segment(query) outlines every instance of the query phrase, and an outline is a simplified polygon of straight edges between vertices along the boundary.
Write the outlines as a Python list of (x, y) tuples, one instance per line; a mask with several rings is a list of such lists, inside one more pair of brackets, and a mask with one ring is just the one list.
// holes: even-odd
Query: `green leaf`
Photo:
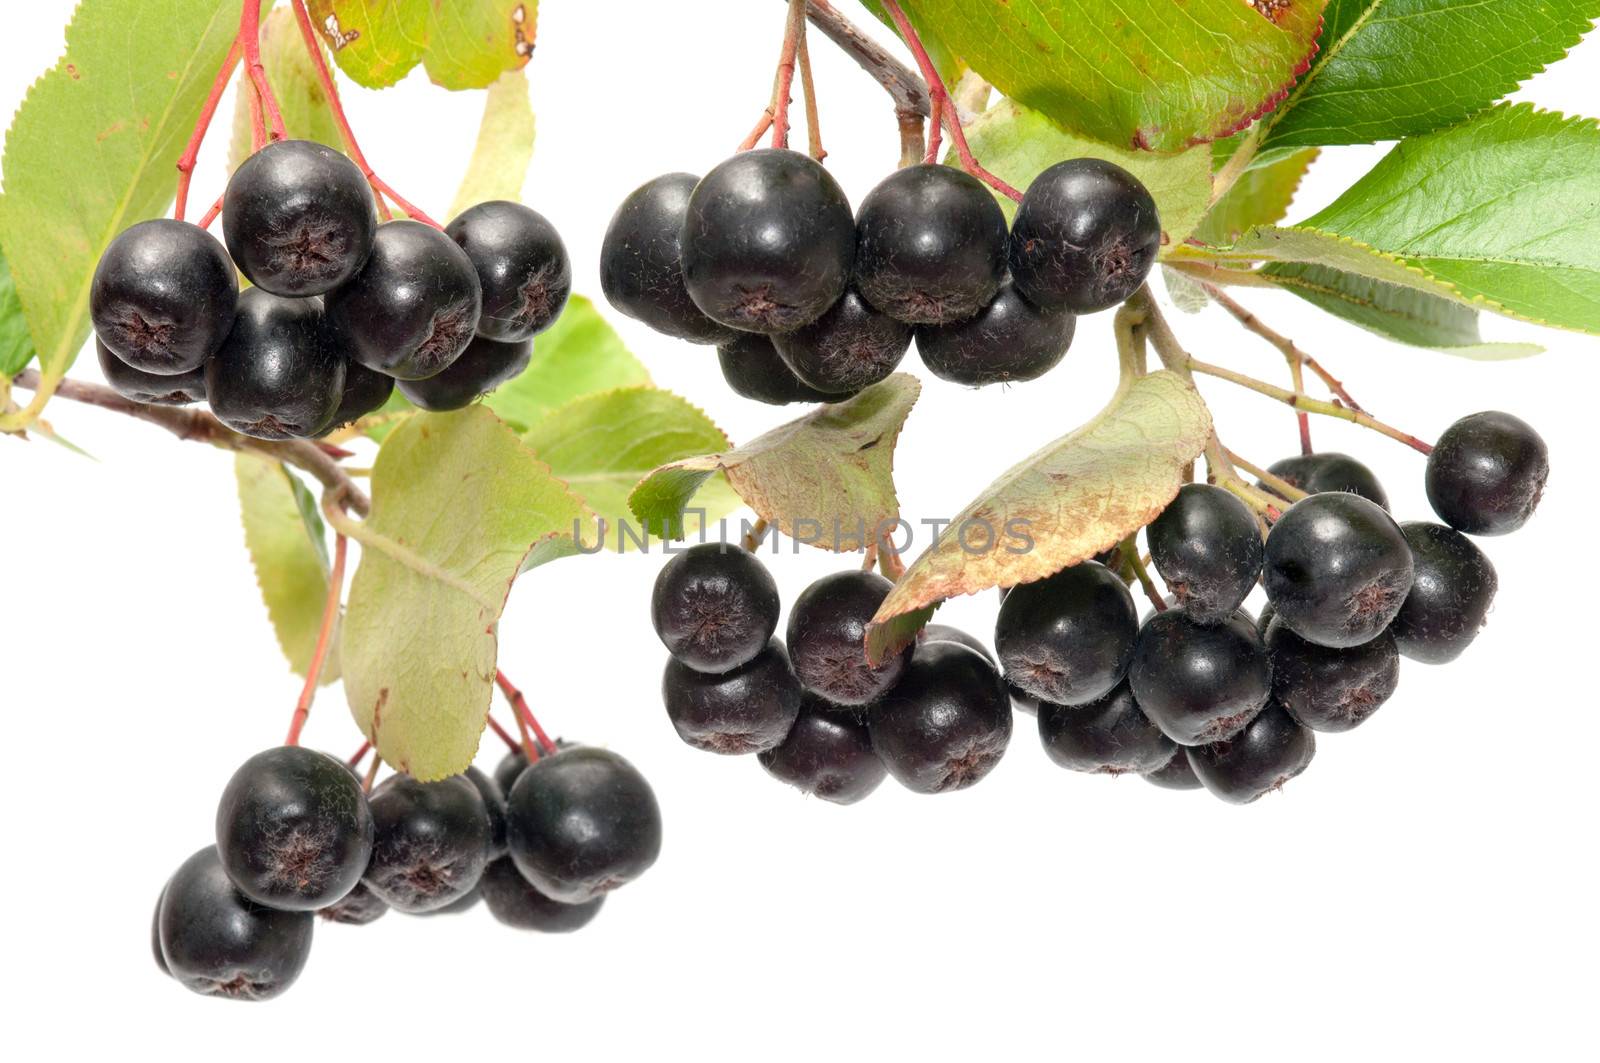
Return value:
[(9, 265), (2, 248), (0, 251), (0, 375), (8, 379), (20, 372), (32, 361), (36, 352), (13, 282)]
[(127, 225), (162, 213), (175, 192), (175, 163), (238, 27), (240, 4), (235, 0), (82, 0), (67, 31), (65, 55), (30, 88), (6, 136), (3, 160), (5, 195), (0, 200), (0, 236), (48, 392), (66, 372), (88, 335), (88, 294), (93, 271), (104, 246)]
[(1356, 144), (1403, 138), (1452, 125), (1494, 103), (1575, 45), (1600, 13), (1598, 0), (1493, 0), (1489, 2), (1442, 2), (1438, 0), (1333, 0), (1327, 6), (1316, 62), (1268, 120), (1264, 147)]
[(1317, 148), (1299, 151), (1268, 165), (1248, 170), (1210, 209), (1194, 233), (1195, 238), (1207, 244), (1231, 245), (1252, 227), (1275, 224), (1285, 216), (1303, 177), (1318, 155)]
[[(952, 89), (966, 69), (966, 65), (941, 37), (936, 27), (922, 16), (910, 10), (908, 3), (901, 5), (944, 83)], [(899, 36), (897, 28), (879, 0), (862, 0), (864, 6), (880, 21)]]
[(652, 534), (667, 538), (684, 537), (683, 512), (690, 498), (713, 474), (724, 472), (734, 491), (763, 519), (796, 540), (839, 552), (857, 551), (876, 541), (879, 531), (890, 531), (899, 514), (892, 473), (895, 442), (921, 390), (914, 376), (897, 373), (846, 401), (823, 406), (738, 448), (665, 464), (642, 481), (628, 499), (631, 510)]
[[(269, 617), (282, 650), (294, 674), (305, 676), (319, 633), (328, 590), (329, 567), (322, 521), (306, 488), (280, 462), (248, 452), (239, 452), (235, 459), (235, 472), (245, 540)], [(339, 678), (339, 662), (336, 643), (325, 660), (319, 681), (325, 685)]]
[(1260, 274), (1327, 312), (1396, 342), (1477, 359), (1502, 359), (1524, 357), (1542, 352), (1538, 345), (1523, 343), (1485, 343), (1481, 337), (1478, 311), (1436, 295), (1321, 266), (1293, 263), (1268, 264)]
[(1210, 414), (1191, 382), (1165, 370), (1125, 381), (1107, 407), (1082, 427), (1051, 443), (1005, 472), (959, 514), (945, 532), (918, 557), (882, 604), (868, 631), (867, 651), (874, 660), (904, 644), (921, 624), (910, 618), (949, 597), (1039, 580), (1108, 548), (1154, 519), (1176, 495), (1188, 466), (1202, 451), (1213, 427)]
[(575, 551), (574, 529), (592, 522), (580, 503), (492, 412), (476, 406), (446, 414), (417, 413), (394, 430), (380, 450), (371, 476), (373, 510), (361, 529), (362, 559), (349, 589), (342, 644), (346, 693), (354, 719), (387, 763), (426, 782), (461, 772), (470, 764), (485, 724), (496, 667), (497, 625), (513, 580), (530, 556), (545, 560)]
[(430, 14), (428, 0), (307, 0), (308, 12), (341, 71), (359, 84), (369, 88), (382, 88), (396, 83), (420, 62), (426, 49)]
[[(317, 141), (343, 152), (344, 143), (329, 102), (290, 7), (283, 6), (269, 13), (263, 21), (261, 45), (263, 64), (290, 137)], [(251, 152), (250, 93), (239, 92), (236, 96), (228, 158), (229, 171), (236, 169)]]
[[(1112, 161), (1138, 176), (1155, 198), (1163, 227), (1163, 244), (1170, 247), (1183, 243), (1208, 210), (1211, 186), (1211, 152), (1202, 146), (1171, 157), (1118, 149), (1068, 134), (1039, 113), (1010, 100), (1002, 100), (965, 126), (970, 147), (987, 169), (1019, 188), (1026, 188), (1040, 172), (1059, 161), (1088, 156)], [(1016, 205), (1008, 196), (997, 197), (1008, 220), (1014, 216)]]
[(451, 89), (485, 88), (503, 72), (524, 67), (533, 50), (538, 0), (307, 0), (314, 23), (345, 74), (367, 88), (381, 88), (396, 83), (421, 61), (434, 82)]
[(1322, 7), (1320, 0), (1250, 3), (1245, 0), (1122, 0), (1114, 5), (1094, 0), (909, 0), (905, 5), (938, 29), (951, 48), (1004, 95), (1045, 114), (1065, 128), (1116, 146), (1173, 152), (1232, 133), (1271, 108), (1311, 60)]
[[(524, 435), (524, 442), (613, 530), (632, 518), (627, 498), (640, 481), (657, 467), (679, 459), (727, 449), (731, 442), (702, 411), (673, 393), (650, 387), (637, 387), (594, 394), (575, 399), (546, 416)], [(707, 524), (738, 508), (739, 500), (720, 476), (708, 481), (693, 501)], [(619, 550), (632, 543), (628, 538), (612, 531)]]
[(487, 91), (477, 139), (466, 173), (447, 216), (451, 218), (477, 203), (494, 200), (519, 201), (534, 147), (535, 125), (525, 74), (519, 70), (503, 74)]

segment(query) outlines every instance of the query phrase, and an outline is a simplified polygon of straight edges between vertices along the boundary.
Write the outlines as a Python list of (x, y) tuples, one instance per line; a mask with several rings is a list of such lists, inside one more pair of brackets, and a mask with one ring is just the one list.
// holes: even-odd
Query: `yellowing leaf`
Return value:
[(1277, 161), (1248, 170), (1208, 211), (1194, 234), (1196, 238), (1208, 244), (1225, 245), (1233, 243), (1252, 227), (1275, 224), (1284, 217), (1305, 174), (1318, 155), (1315, 148), (1297, 151)]
[(394, 84), (421, 61), (433, 81), (448, 89), (485, 88), (503, 72), (522, 68), (533, 52), (538, 0), (307, 0), (312, 19), (343, 72), (365, 87), (379, 88)]
[(493, 200), (519, 201), (534, 147), (535, 121), (528, 94), (528, 84), (523, 71), (517, 70), (503, 74), (488, 88), (476, 143), (466, 173), (447, 216), (452, 217), (478, 203)]

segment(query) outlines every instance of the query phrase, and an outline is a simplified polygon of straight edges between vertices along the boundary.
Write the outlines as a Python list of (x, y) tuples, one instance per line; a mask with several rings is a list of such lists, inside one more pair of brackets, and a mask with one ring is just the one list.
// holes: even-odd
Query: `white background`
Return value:
[[(958, 1055), (1174, 1058), (1591, 1058), (1597, 948), (1594, 769), (1600, 738), (1592, 673), (1593, 396), (1600, 381), (1595, 340), (1486, 320), (1491, 337), (1536, 339), (1551, 349), (1539, 360), (1484, 365), (1385, 344), (1284, 296), (1243, 292), (1240, 298), (1307, 345), (1376, 413), (1430, 439), (1462, 413), (1502, 407), (1535, 422), (1553, 451), (1554, 473), (1538, 519), (1516, 537), (1483, 542), (1502, 578), (1492, 621), (1469, 655), (1448, 669), (1406, 663), (1397, 698), (1358, 733), (1322, 737), (1313, 767), (1283, 792), (1246, 809), (1140, 782), (1069, 775), (1044, 759), (1031, 718), (1019, 717), (1011, 752), (985, 783), (955, 796), (915, 797), (892, 783), (851, 809), (803, 799), (745, 760), (695, 753), (674, 738), (656, 692), (663, 656), (646, 619), (656, 557), (562, 561), (519, 583), (502, 626), (502, 659), (553, 731), (623, 751), (651, 777), (666, 811), (663, 859), (579, 935), (545, 938), (502, 929), (485, 914), (321, 927), (307, 973), (279, 1002), (253, 1008), (192, 996), (154, 971), (146, 943), (151, 905), (168, 873), (209, 838), (216, 795), (240, 760), (280, 740), (299, 685), (280, 659), (243, 551), (228, 457), (101, 412), (55, 402), (49, 416), (98, 463), (41, 442), (0, 441), (5, 869), (0, 878), (0, 1036), (15, 1059), (144, 1045), (171, 1059), (456, 1058), (520, 1051), (552, 1058), (648, 1058), (672, 1045), (705, 1058), (950, 1058)], [(638, 182), (671, 169), (702, 171), (731, 152), (765, 103), (784, 12), (776, 0), (622, 4), (545, 3), (531, 72), (540, 139), (525, 198), (557, 222), (573, 254), (579, 291), (598, 295), (597, 246), (611, 210)], [(1083, 322), (1070, 358), (1038, 384), (972, 392), (930, 379), (900, 443), (896, 472), (907, 517), (946, 517), (1017, 458), (1089, 416), (1113, 387), (1115, 361), (1106, 314)], [(418, 73), (393, 92), (347, 92), (369, 156), (408, 195), (437, 212), (448, 202), (476, 128), (479, 98), (436, 91)], [(897, 144), (891, 110), (875, 85), (819, 38), (814, 48), (830, 166), (856, 201), (895, 164)], [(614, 321), (660, 383), (699, 402), (738, 440), (789, 416), (730, 395), (710, 352), (658, 337), (618, 315)], [(40, 0), (8, 12), (0, 44), (0, 112), (58, 55), (70, 0)], [(1295, 450), (1293, 415), (1263, 398), (1204, 384), (1230, 445), (1263, 464)], [(1428, 518), (1418, 455), (1341, 423), (1316, 423), (1318, 446), (1355, 452), (1380, 471), (1401, 518)], [(1277, 380), (1280, 356), (1214, 310), (1175, 322), (1197, 354)], [(1600, 112), (1594, 41), (1518, 95), (1574, 114)], [(1322, 205), (1380, 158), (1382, 148), (1334, 150), (1315, 168), (1291, 219)], [(360, 740), (334, 687), (313, 712), (307, 742), (347, 753)], [(788, 599), (838, 561), (810, 552), (774, 565)], [(941, 617), (989, 635), (994, 598), (953, 602)], [(221, 185), (221, 134), (203, 159), (194, 202), (209, 203)]]

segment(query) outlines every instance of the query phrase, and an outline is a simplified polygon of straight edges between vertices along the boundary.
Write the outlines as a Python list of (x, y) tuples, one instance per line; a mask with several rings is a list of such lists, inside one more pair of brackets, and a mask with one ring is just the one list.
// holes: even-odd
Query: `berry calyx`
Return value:
[(475, 335), (458, 357), (440, 372), (424, 379), (398, 381), (396, 386), (413, 404), (425, 410), (441, 412), (464, 408), (521, 374), (532, 361), (533, 340), (503, 342)]
[(477, 273), (482, 294), (482, 308), (477, 327), (478, 336), (506, 343), (528, 340), (554, 323), (566, 304), (572, 288), (571, 262), (559, 233), (543, 215), (519, 203), (497, 200), (474, 204), (451, 221), (445, 231), (466, 253)]
[(802, 384), (831, 396), (847, 396), (888, 377), (902, 361), (912, 341), (912, 328), (872, 308), (859, 294), (851, 290), (814, 322), (792, 332), (774, 336), (771, 340), (780, 357)]
[(1447, 663), (1459, 657), (1473, 641), (1484, 624), (1498, 588), (1498, 577), (1491, 562), (1471, 540), (1456, 530), (1427, 522), (1406, 522), (1400, 528), (1411, 550), (1416, 578), (1391, 627), (1400, 655), (1429, 664)]
[(899, 682), (866, 714), (872, 746), (891, 776), (915, 793), (955, 792), (977, 783), (996, 766), (1008, 745), (1012, 730), (1011, 706), (1006, 687), (993, 665), (977, 652), (960, 644), (942, 642), (919, 645)]
[(1112, 163), (1090, 157), (1063, 161), (1043, 171), (1028, 187), (1012, 222), (1008, 261), (1015, 286), (1034, 306), (1083, 314), (1092, 313), (1121, 304), (1142, 285), (1153, 266), (1163, 238), (1154, 198), (1136, 177)]
[[(1347, 492), (1361, 496), (1387, 510), (1389, 502), (1385, 489), (1369, 467), (1349, 455), (1336, 452), (1321, 452), (1307, 455), (1295, 455), (1273, 463), (1266, 471), (1307, 493)], [(1257, 484), (1269, 492), (1273, 489), (1263, 484)]]
[(372, 857), (364, 879), (370, 889), (395, 910), (415, 914), (446, 907), (471, 892), (489, 859), (493, 825), (477, 788), (461, 775), (425, 784), (401, 773), (386, 779), (373, 793), (369, 801), (376, 829)]
[(1056, 765), (1075, 771), (1109, 775), (1153, 773), (1168, 764), (1178, 747), (1150, 721), (1140, 709), (1126, 681), (1103, 698), (1083, 706), (1063, 706), (1041, 703), (1038, 708), (1038, 731), (1046, 753)]
[(688, 205), (681, 246), (685, 285), (696, 306), (713, 320), (736, 329), (767, 334), (790, 331), (817, 319), (844, 294), (855, 255), (855, 223), (844, 191), (822, 165), (802, 154), (784, 149), (758, 149), (740, 153), (713, 168), (694, 188)]
[(1459, 531), (1475, 535), (1502, 535), (1521, 528), (1532, 515), (1541, 498), (1549, 473), (1548, 449), (1539, 434), (1524, 421), (1504, 412), (1488, 411), (1467, 416), (1453, 423), (1440, 437), (1426, 464), (1425, 484), (1429, 502), (1442, 520)]
[(136, 369), (121, 360), (97, 337), (95, 343), (98, 363), (108, 385), (125, 398), (145, 404), (180, 406), (202, 401), (206, 399), (204, 367), (173, 375), (159, 375)]
[(216, 239), (196, 225), (168, 219), (157, 219), (137, 223), (116, 236), (101, 255), (90, 285), (90, 315), (96, 335), (112, 354), (134, 369), (156, 375), (184, 374), (198, 369), (222, 344), (232, 325), (239, 293), (232, 261)]
[(663, 565), (652, 590), (651, 617), (655, 631), (672, 656), (689, 668), (708, 673), (724, 672), (747, 663), (764, 650), (777, 627), (781, 605), (777, 584), (763, 563), (753, 553), (724, 543), (703, 543), (679, 554)]
[(1070, 312), (1040, 309), (1023, 297), (1013, 284), (1004, 284), (990, 302), (969, 319), (938, 326), (920, 326), (916, 333), (917, 347), (923, 363), (935, 376), (953, 383), (971, 386), (1034, 380), (1056, 366), (1067, 353), (1075, 333), (1076, 317)]
[(1006, 275), (1008, 237), (1005, 218), (992, 193), (975, 177), (949, 166), (927, 163), (903, 168), (881, 181), (863, 200), (857, 215), (855, 283), (869, 304), (896, 320), (913, 325), (940, 325), (972, 317), (993, 299)]
[(478, 891), (491, 914), (501, 924), (517, 929), (551, 933), (569, 933), (585, 927), (598, 913), (605, 901), (605, 895), (577, 904), (562, 903), (546, 896), (524, 878), (510, 858), (506, 857), (491, 862), (481, 878)]
[(301, 297), (324, 294), (349, 281), (364, 264), (373, 247), (377, 221), (374, 200), (366, 178), (352, 160), (325, 145), (305, 140), (282, 140), (268, 144), (245, 160), (230, 178), (223, 200), (222, 222), (228, 250), (239, 269), (256, 286), (279, 296)]
[(1330, 648), (1306, 641), (1277, 619), (1266, 628), (1265, 639), (1272, 666), (1272, 687), (1274, 699), (1302, 725), (1318, 731), (1339, 732), (1350, 730), (1367, 720), (1387, 701), (1399, 684), (1399, 656), (1395, 640), (1387, 631), (1355, 648)]
[(836, 402), (849, 396), (822, 392), (803, 383), (778, 353), (773, 341), (765, 336), (747, 333), (718, 348), (719, 365), (729, 387), (739, 396), (771, 405), (785, 405), (797, 402)]
[(258, 288), (251, 288), (240, 294), (232, 331), (205, 368), (205, 388), (213, 413), (227, 426), (246, 435), (266, 439), (310, 438), (329, 427), (341, 403), (346, 377), (346, 362), (324, 319), (319, 300), (285, 298)]
[(757, 755), (766, 772), (806, 793), (836, 804), (847, 805), (861, 800), (878, 788), (888, 771), (873, 749), (868, 726), (857, 712), (835, 707), (813, 693), (804, 694), (799, 715), (781, 743)]
[(1139, 632), (1128, 678), (1139, 707), (1165, 734), (1180, 745), (1195, 746), (1224, 740), (1241, 731), (1267, 703), (1272, 688), (1269, 657), (1253, 625), (1241, 613), (1220, 624), (1198, 624), (1179, 607), (1149, 615)]
[(285, 910), (316, 910), (338, 901), (359, 883), (373, 849), (374, 825), (362, 787), (342, 762), (318, 751), (285, 745), (255, 754), (236, 771), (222, 793), (216, 816), (217, 849), (224, 868), (241, 893), (258, 903)]
[(1286, 510), (1271, 530), (1265, 546), (1263, 582), (1277, 618), (1306, 640), (1330, 647), (1353, 647), (1376, 637), (1393, 621), (1413, 583), (1412, 554), (1399, 527), (1379, 505), (1350, 493), (1325, 493), (1304, 498)]
[(1137, 611), (1125, 583), (1105, 566), (1089, 561), (1068, 567), (1043, 580), (1014, 586), (1002, 603), (996, 625), (995, 646), (1008, 683), (1046, 702), (1061, 705), (1080, 705), (1095, 701), (1110, 693), (1125, 677), (1139, 630)]
[(867, 625), (894, 585), (878, 574), (853, 570), (834, 573), (810, 584), (792, 604), (785, 638), (794, 672), (803, 686), (837, 705), (862, 706), (877, 700), (901, 678), (911, 654), (910, 649), (888, 656), (874, 666), (866, 658), (865, 643)]
[(1193, 773), (1209, 792), (1230, 803), (1247, 804), (1282, 787), (1305, 770), (1315, 753), (1315, 733), (1297, 723), (1283, 708), (1274, 704), (1265, 708), (1237, 735), (1227, 740), (1187, 750)]
[(765, 751), (783, 742), (798, 714), (803, 691), (792, 673), (782, 642), (774, 638), (754, 659), (730, 671), (714, 674), (697, 671), (675, 658), (669, 658), (662, 680), (663, 697), (668, 716), (682, 741), (707, 752), (736, 755)]
[(1254, 513), (1236, 496), (1222, 487), (1199, 483), (1184, 485), (1166, 509), (1148, 526), (1146, 534), (1152, 560), (1177, 602), (1198, 623), (1219, 623), (1229, 618), (1255, 586), (1262, 567), (1263, 541)]

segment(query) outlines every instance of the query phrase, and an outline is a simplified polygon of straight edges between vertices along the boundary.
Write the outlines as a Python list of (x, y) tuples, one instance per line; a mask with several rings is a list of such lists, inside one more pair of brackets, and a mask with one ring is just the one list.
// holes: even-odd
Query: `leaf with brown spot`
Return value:
[[(874, 660), (909, 642), (940, 601), (954, 596), (1039, 580), (1108, 548), (1150, 521), (1175, 497), (1187, 466), (1201, 453), (1212, 429), (1211, 415), (1193, 385), (1173, 372), (1160, 371), (1124, 382), (1110, 403), (1089, 422), (1031, 455), (1002, 475), (959, 514), (944, 534), (913, 563), (880, 608), (868, 631), (868, 653)], [(993, 533), (971, 534), (980, 515)]]

